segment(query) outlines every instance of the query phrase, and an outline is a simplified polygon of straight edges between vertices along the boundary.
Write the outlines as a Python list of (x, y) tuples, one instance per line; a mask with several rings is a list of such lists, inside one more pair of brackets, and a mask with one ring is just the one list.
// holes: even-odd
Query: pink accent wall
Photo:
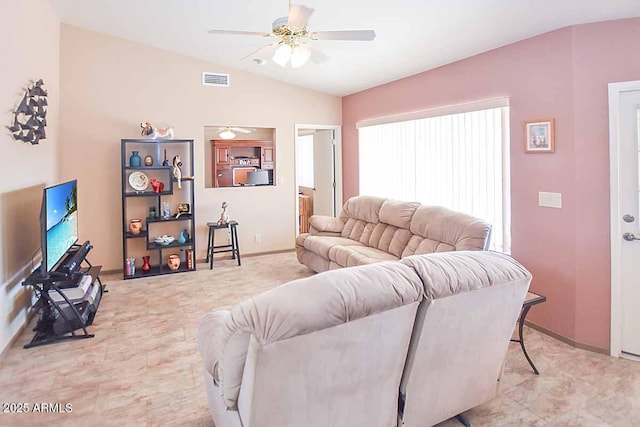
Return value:
[[(358, 135), (355, 124), (361, 120), (506, 96), (510, 98), (512, 254), (533, 273), (532, 290), (545, 294), (549, 301), (532, 310), (528, 319), (575, 342), (605, 349), (609, 348), (610, 309), (608, 108), (607, 83), (640, 79), (640, 61), (633, 43), (640, 39), (640, 18), (569, 27), (516, 43), (432, 70), (361, 92), (343, 98), (343, 166), (345, 199), (358, 194)], [(556, 154), (525, 154), (523, 148), (523, 121), (546, 118), (555, 118)], [(563, 197), (563, 209), (538, 207), (538, 191), (561, 192)]]

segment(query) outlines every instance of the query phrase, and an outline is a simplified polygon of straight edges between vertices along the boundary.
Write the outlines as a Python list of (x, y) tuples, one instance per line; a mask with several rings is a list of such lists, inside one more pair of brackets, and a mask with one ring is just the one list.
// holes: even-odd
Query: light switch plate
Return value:
[(546, 192), (539, 192), (539, 206), (544, 207), (558, 208), (562, 208), (562, 193)]

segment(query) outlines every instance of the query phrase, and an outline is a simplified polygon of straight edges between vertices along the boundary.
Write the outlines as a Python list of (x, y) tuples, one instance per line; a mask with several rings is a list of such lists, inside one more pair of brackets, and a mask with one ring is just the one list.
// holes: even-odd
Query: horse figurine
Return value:
[(224, 225), (228, 224), (229, 220), (229, 214), (227, 209), (228, 205), (227, 202), (223, 202), (222, 205), (222, 209), (223, 209), (221, 213), (220, 218), (217, 223), (219, 225)]
[(149, 122), (141, 122), (140, 126), (142, 129), (141, 135), (146, 136), (152, 139), (157, 139), (161, 138), (172, 139), (174, 138), (174, 131), (172, 125), (165, 128), (157, 128)]

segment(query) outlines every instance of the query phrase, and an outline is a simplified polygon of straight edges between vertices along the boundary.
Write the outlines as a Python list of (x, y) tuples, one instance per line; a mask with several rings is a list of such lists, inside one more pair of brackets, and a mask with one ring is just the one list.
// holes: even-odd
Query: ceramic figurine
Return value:
[(141, 122), (140, 126), (142, 129), (141, 135), (148, 137), (152, 139), (164, 138), (173, 139), (174, 137), (174, 131), (172, 125), (165, 128), (157, 128), (149, 122)]
[(223, 202), (222, 205), (222, 209), (223, 209), (221, 213), (220, 218), (217, 223), (219, 225), (223, 225), (228, 224), (229, 220), (229, 216), (228, 209), (227, 211), (228, 206), (227, 202)]
[(181, 188), (182, 170), (181, 172), (182, 163), (179, 155), (175, 155), (177, 156), (174, 156), (172, 164), (173, 164), (173, 175), (175, 179), (176, 179), (178, 184), (178, 188), (181, 189), (182, 187)]
[(153, 177), (150, 181), (150, 185), (152, 186), (154, 192), (157, 193), (161, 193), (164, 189), (164, 183), (160, 181), (158, 181), (154, 178)]
[(186, 203), (179, 203), (177, 208), (177, 212), (175, 218), (180, 218), (181, 215), (190, 214), (190, 204)]

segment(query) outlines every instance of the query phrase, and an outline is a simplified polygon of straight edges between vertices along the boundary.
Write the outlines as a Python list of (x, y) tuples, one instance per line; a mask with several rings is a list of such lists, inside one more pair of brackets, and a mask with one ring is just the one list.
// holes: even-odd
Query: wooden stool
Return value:
[[(210, 269), (213, 269), (214, 257), (215, 253), (232, 252), (232, 259), (236, 259), (237, 256), (238, 267), (241, 265), (241, 261), (237, 233), (237, 229), (238, 223), (235, 221), (229, 221), (228, 223), (219, 225), (217, 222), (208, 222), (207, 225), (209, 229), (208, 236), (208, 243), (206, 261), (210, 263)], [(231, 244), (221, 245), (215, 246), (215, 229), (224, 229), (229, 227), (231, 231)]]

